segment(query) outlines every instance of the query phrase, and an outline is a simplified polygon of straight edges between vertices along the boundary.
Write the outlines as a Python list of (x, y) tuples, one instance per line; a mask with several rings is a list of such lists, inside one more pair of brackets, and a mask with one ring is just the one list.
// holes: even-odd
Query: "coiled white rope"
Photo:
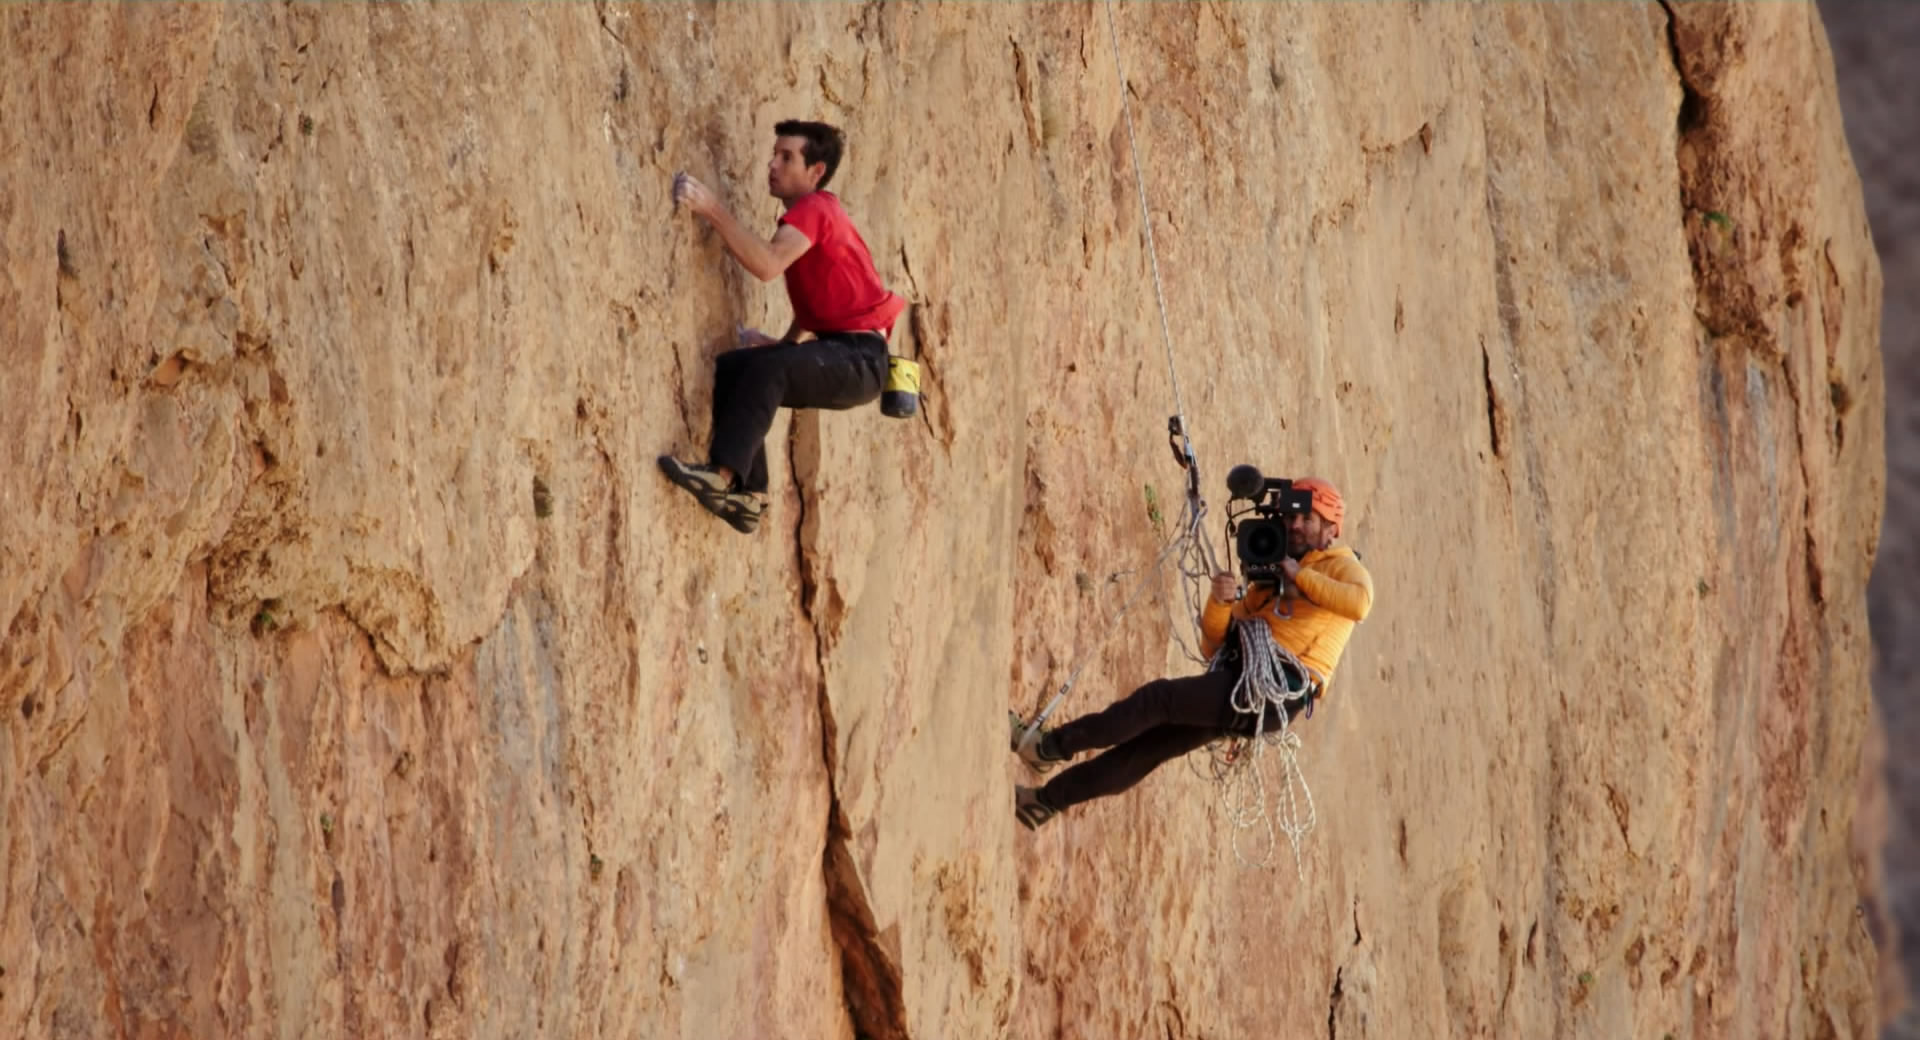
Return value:
[[(1233, 828), (1232, 849), (1241, 865), (1265, 868), (1272, 864), (1279, 834), (1290, 842), (1300, 880), (1304, 882), (1303, 841), (1317, 823), (1317, 813), (1298, 756), (1302, 740), (1291, 728), (1288, 704), (1311, 697), (1318, 684), (1313, 672), (1292, 652), (1275, 642), (1264, 619), (1236, 617), (1232, 626), (1239, 648), (1241, 671), (1230, 698), (1235, 712), (1254, 716), (1252, 737), (1228, 737), (1210, 746), (1212, 778), (1219, 787), (1222, 809)], [(1262, 768), (1263, 750), (1270, 748), (1279, 756), (1281, 773), (1272, 812), (1268, 808), (1270, 783)], [(1257, 860), (1248, 856), (1241, 845), (1244, 833), (1257, 828), (1265, 837), (1265, 848)], [(1210, 663), (1210, 671), (1225, 666), (1225, 646)], [(1267, 730), (1268, 707), (1279, 721), (1276, 729)]]

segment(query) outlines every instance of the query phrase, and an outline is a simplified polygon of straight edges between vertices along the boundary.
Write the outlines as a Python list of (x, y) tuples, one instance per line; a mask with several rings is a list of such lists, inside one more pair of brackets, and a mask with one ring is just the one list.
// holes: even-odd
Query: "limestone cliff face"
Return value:
[[(1102, 8), (1090, 5), (26, 6), (1, 10), (0, 405), (0, 1036), (1681, 1037), (1862, 1037), (1873, 1015), (1873, 962), (1846, 845), (1868, 705), (1864, 595), (1882, 496), (1879, 284), (1817, 14), (1809, 5), (1121, 5), (1118, 11), (1188, 415), (1213, 499), (1231, 463), (1335, 478), (1380, 593), (1328, 700), (1301, 731), (1321, 824), (1307, 845), (1305, 880), (1236, 867), (1208, 787), (1182, 764), (1030, 835), (1013, 823), (1003, 711), (1038, 704), (1088, 645), (1119, 626), (1069, 714), (1175, 668), (1173, 592), (1117, 621), (1111, 611), (1180, 491), (1162, 436), (1171, 405)], [(668, 205), (673, 170), (706, 176), (750, 222), (772, 224), (759, 173), (774, 120), (796, 114), (841, 122), (853, 144), (835, 184), (912, 314), (898, 347), (924, 362), (925, 418), (810, 414), (775, 426), (772, 519), (750, 540), (712, 522), (656, 476), (654, 454), (704, 445), (711, 356), (742, 323), (780, 326), (786, 301), (725, 263), (716, 237)]]

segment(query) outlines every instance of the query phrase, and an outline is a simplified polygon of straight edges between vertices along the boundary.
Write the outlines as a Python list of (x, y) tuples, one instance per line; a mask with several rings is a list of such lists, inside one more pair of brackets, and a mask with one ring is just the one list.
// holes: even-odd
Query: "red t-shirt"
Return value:
[(867, 246), (833, 193), (822, 190), (801, 197), (782, 216), (779, 223), (792, 226), (813, 243), (785, 272), (785, 283), (797, 325), (808, 331), (889, 330), (905, 306), (904, 299), (888, 291), (880, 281)]

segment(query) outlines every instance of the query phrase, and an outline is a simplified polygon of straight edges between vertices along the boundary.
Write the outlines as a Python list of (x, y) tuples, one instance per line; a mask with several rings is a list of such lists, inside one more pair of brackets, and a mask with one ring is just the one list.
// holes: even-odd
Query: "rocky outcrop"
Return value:
[[(1031, 835), (1014, 825), (1002, 712), (1035, 705), (1114, 627), (1068, 714), (1178, 667), (1176, 590), (1120, 618), (1113, 610), (1181, 495), (1163, 435), (1172, 405), (1103, 6), (25, 6), (3, 12), (0, 336), (11, 363), (0, 406), (13, 425), (0, 466), (0, 1036), (1312, 1036), (1864, 1036), (1874, 1018), (1874, 957), (1848, 855), (1868, 704), (1865, 593), (1883, 494), (1878, 277), (1817, 12), (1807, 5), (1121, 5), (1115, 10), (1170, 310), (1173, 362), (1211, 496), (1236, 461), (1338, 480), (1380, 597), (1304, 733), (1318, 820), (1299, 879), (1237, 867), (1209, 788), (1181, 765)], [(753, 223), (773, 219), (755, 176), (774, 120), (796, 113), (841, 122), (853, 142), (837, 188), (912, 314), (895, 348), (920, 358), (928, 384), (923, 418), (811, 413), (775, 425), (772, 519), (748, 540), (702, 516), (653, 472), (654, 454), (703, 444), (711, 357), (741, 322), (780, 326), (786, 303), (727, 264), (713, 235), (669, 205), (672, 171), (701, 174)]]

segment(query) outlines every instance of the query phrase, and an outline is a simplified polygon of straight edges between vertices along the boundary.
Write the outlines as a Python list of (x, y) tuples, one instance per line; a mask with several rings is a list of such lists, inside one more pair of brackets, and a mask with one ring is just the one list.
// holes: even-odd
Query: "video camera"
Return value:
[[(1281, 562), (1289, 556), (1288, 522), (1292, 516), (1310, 513), (1313, 507), (1311, 490), (1294, 488), (1290, 479), (1265, 477), (1254, 465), (1240, 464), (1229, 471), (1226, 482), (1232, 500), (1248, 500), (1252, 506), (1229, 516), (1229, 527), (1244, 577), (1249, 582), (1284, 580)], [(1248, 511), (1257, 515), (1244, 521), (1237, 518)]]

